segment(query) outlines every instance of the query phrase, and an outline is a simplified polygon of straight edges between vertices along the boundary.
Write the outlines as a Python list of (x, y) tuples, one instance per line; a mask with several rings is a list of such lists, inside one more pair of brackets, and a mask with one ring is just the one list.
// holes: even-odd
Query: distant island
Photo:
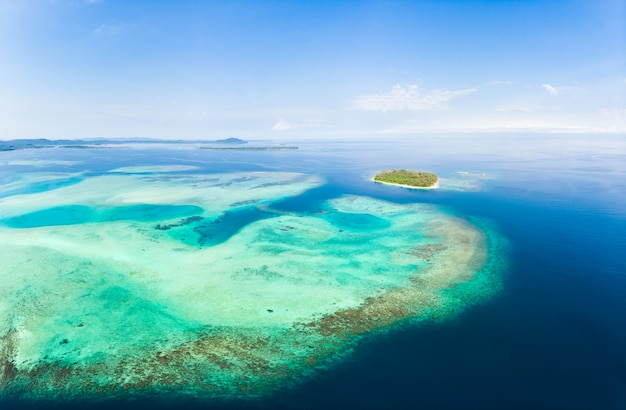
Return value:
[(112, 145), (129, 144), (179, 144), (183, 143), (188, 144), (192, 143), (213, 144), (234, 145), (247, 144), (248, 141), (232, 137), (224, 139), (212, 140), (180, 140), (143, 138), (129, 139), (78, 139), (74, 140), (66, 139), (53, 140), (45, 139), (19, 139), (4, 141), (0, 140), (0, 151), (10, 151), (26, 149), (55, 148), (74, 148), (85, 149), (108, 148)]
[(400, 186), (409, 188), (426, 189), (433, 189), (438, 187), (438, 182), (439, 178), (436, 174), (422, 171), (414, 171), (401, 169), (399, 170), (381, 171), (372, 179), (376, 182)]
[(245, 144), (248, 142), (246, 141), (238, 138), (232, 137), (228, 137), (230, 138), (216, 140), (214, 141), (208, 141), (211, 142), (225, 144)]
[(291, 150), (300, 148), (295, 146), (285, 146), (279, 145), (281, 146), (259, 146), (237, 147), (212, 147), (200, 146), (196, 148), (204, 150), (224, 150), (255, 151), (278, 150)]

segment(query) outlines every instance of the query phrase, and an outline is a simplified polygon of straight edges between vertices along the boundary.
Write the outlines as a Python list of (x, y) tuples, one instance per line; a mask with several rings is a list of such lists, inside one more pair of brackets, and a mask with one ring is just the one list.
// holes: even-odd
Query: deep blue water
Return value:
[[(0, 171), (20, 173), (20, 166), (1, 165), (9, 160), (39, 159), (88, 160), (88, 173), (98, 173), (121, 166), (162, 164), (195, 165), (208, 172), (279, 170), (319, 173), (328, 180), (325, 186), (273, 205), (274, 209), (317, 212), (322, 201), (345, 193), (358, 193), (398, 202), (426, 202), (439, 205), (461, 216), (487, 218), (511, 242), (510, 265), (502, 292), (482, 305), (472, 306), (450, 321), (397, 328), (388, 333), (372, 335), (361, 342), (348, 358), (305, 382), (263, 400), (173, 403), (162, 397), (149, 401), (108, 402), (96, 404), (103, 409), (114, 405), (120, 409), (188, 407), (206, 408), (327, 408), (331, 409), (408, 408), (437, 409), (626, 409), (626, 145), (624, 137), (546, 136), (457, 136), (444, 142), (441, 137), (424, 137), (411, 143), (305, 143), (299, 150), (258, 152), (181, 150), (132, 152), (130, 164), (128, 152), (117, 150), (44, 150), (0, 153)], [(408, 190), (371, 183), (366, 176), (382, 169), (404, 167), (431, 170), (443, 176), (459, 171), (483, 172), (493, 176), (478, 192)], [(223, 216), (222, 223), (236, 227), (270, 215), (241, 212)], [(82, 407), (87, 403), (30, 403), (5, 401), (0, 408)], [(66, 171), (84, 171), (85, 163), (62, 167)], [(209, 242), (223, 240), (222, 234), (206, 235)]]
[(193, 229), (198, 236), (197, 241), (200, 246), (213, 246), (224, 242), (235, 234), (245, 226), (253, 222), (276, 216), (278, 215), (252, 207), (244, 208), (226, 212), (214, 220), (208, 221), (199, 221)]

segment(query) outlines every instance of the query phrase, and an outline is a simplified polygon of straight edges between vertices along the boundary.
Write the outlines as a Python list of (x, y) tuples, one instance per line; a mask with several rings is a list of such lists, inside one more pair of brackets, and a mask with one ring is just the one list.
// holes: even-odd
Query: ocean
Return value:
[[(200, 150), (193, 144), (108, 147), (97, 149), (48, 148), (0, 152), (0, 223), (4, 245), (4, 293), (19, 289), (4, 306), (4, 328), (49, 329), (45, 336), (56, 342), (48, 355), (87, 357), (88, 344), (65, 353), (98, 316), (100, 310), (58, 310), (86, 317), (84, 323), (72, 322), (70, 337), (54, 334), (62, 320), (29, 322), (21, 316), (36, 315), (27, 297), (56, 308), (56, 301), (47, 302), (50, 289), (37, 291), (44, 274), (65, 270), (58, 280), (78, 296), (113, 282), (78, 283), (93, 272), (91, 250), (71, 243), (70, 234), (88, 238), (90, 226), (124, 227), (125, 247), (141, 246), (127, 228), (161, 227), (148, 235), (162, 244), (179, 243), (175, 249), (213, 249), (254, 249), (262, 232), (299, 228), (308, 235), (290, 240), (313, 252), (282, 267), (281, 256), (251, 256), (246, 268), (265, 281), (247, 282), (218, 308), (184, 304), (162, 308), (178, 283), (166, 275), (158, 288), (138, 271), (132, 283), (116, 276), (118, 291), (98, 294), (89, 303), (105, 305), (109, 297), (113, 311), (128, 300), (118, 289), (144, 296), (137, 283), (149, 284), (155, 298), (130, 307), (121, 320), (136, 312), (164, 310), (167, 314), (152, 317), (145, 333), (109, 328), (120, 346), (133, 337), (172, 348), (168, 338), (159, 339), (147, 330), (174, 337), (198, 328), (207, 314), (225, 329), (244, 322), (251, 329), (260, 319), (269, 329), (293, 318), (272, 305), (233, 316), (228, 306), (262, 290), (269, 301), (282, 296), (269, 286), (276, 282), (304, 300), (325, 286), (312, 302), (358, 304), (376, 282), (383, 292), (408, 284), (403, 269), (390, 269), (391, 262), (421, 270), (392, 251), (410, 241), (429, 245), (432, 231), (412, 231), (435, 219), (446, 229), (439, 239), (452, 250), (456, 235), (478, 238), (485, 234), (489, 272), (480, 288), (470, 286), (431, 303), (429, 309), (410, 311), (424, 318), (370, 327), (361, 332), (335, 330), (337, 355), (330, 354), (325, 342), (306, 338), (322, 364), (299, 368), (298, 374), (285, 373), (275, 385), (262, 370), (252, 387), (263, 386), (261, 394), (178, 395), (175, 389), (138, 396), (128, 393), (57, 396), (66, 387), (34, 382), (34, 389), (49, 392), (32, 396), (22, 387), (0, 391), (0, 408), (80, 408), (84, 406), (130, 408), (308, 408), (541, 409), (626, 409), (626, 138), (616, 135), (466, 134), (351, 140), (289, 142), (298, 150)], [(436, 172), (441, 178), (440, 190), (413, 190), (375, 183), (370, 180), (380, 170), (401, 168)], [(222, 189), (228, 201), (213, 192), (195, 203), (196, 190), (180, 201), (182, 183)], [(331, 277), (302, 275), (280, 283), (290, 268), (302, 270), (306, 266), (324, 267)], [(282, 345), (296, 337), (287, 331), (284, 336), (268, 333), (278, 362), (287, 350)], [(81, 265), (39, 252), (46, 246), (81, 256)], [(333, 267), (347, 274), (339, 282), (349, 293), (334, 295)], [(97, 196), (82, 189), (103, 176), (109, 179)], [(136, 199), (150, 197), (156, 202), (170, 194), (173, 202), (147, 208)], [(165, 254), (162, 259), (141, 262), (152, 270), (181, 256)], [(115, 256), (117, 266), (134, 266), (121, 245)], [(289, 302), (298, 315), (318, 314), (310, 306)], [(155, 191), (137, 189), (137, 178), (158, 185)], [(34, 246), (16, 253), (5, 250), (15, 242)], [(43, 355), (32, 341), (28, 358)], [(101, 234), (103, 243), (114, 248), (114, 237)], [(289, 256), (290, 249), (263, 250)], [(334, 243), (339, 252), (317, 243)], [(11, 276), (19, 263), (21, 276)], [(254, 144), (274, 146), (270, 141)]]

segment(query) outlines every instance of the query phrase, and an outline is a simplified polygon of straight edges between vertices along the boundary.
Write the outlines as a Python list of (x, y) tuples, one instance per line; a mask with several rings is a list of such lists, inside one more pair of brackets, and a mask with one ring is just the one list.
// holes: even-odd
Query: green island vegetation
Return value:
[(374, 181), (379, 182), (403, 185), (424, 188), (432, 187), (438, 182), (438, 177), (436, 174), (422, 171), (414, 171), (401, 169), (399, 170), (381, 171), (374, 177)]

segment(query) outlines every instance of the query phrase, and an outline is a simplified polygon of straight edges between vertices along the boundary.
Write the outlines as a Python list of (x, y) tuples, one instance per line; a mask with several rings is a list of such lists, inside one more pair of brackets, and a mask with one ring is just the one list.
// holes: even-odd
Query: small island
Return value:
[(439, 179), (437, 175), (432, 173), (421, 171), (414, 171), (401, 169), (399, 170), (381, 171), (372, 179), (376, 182), (400, 186), (403, 187), (415, 189), (434, 189), (438, 187), (438, 181)]

